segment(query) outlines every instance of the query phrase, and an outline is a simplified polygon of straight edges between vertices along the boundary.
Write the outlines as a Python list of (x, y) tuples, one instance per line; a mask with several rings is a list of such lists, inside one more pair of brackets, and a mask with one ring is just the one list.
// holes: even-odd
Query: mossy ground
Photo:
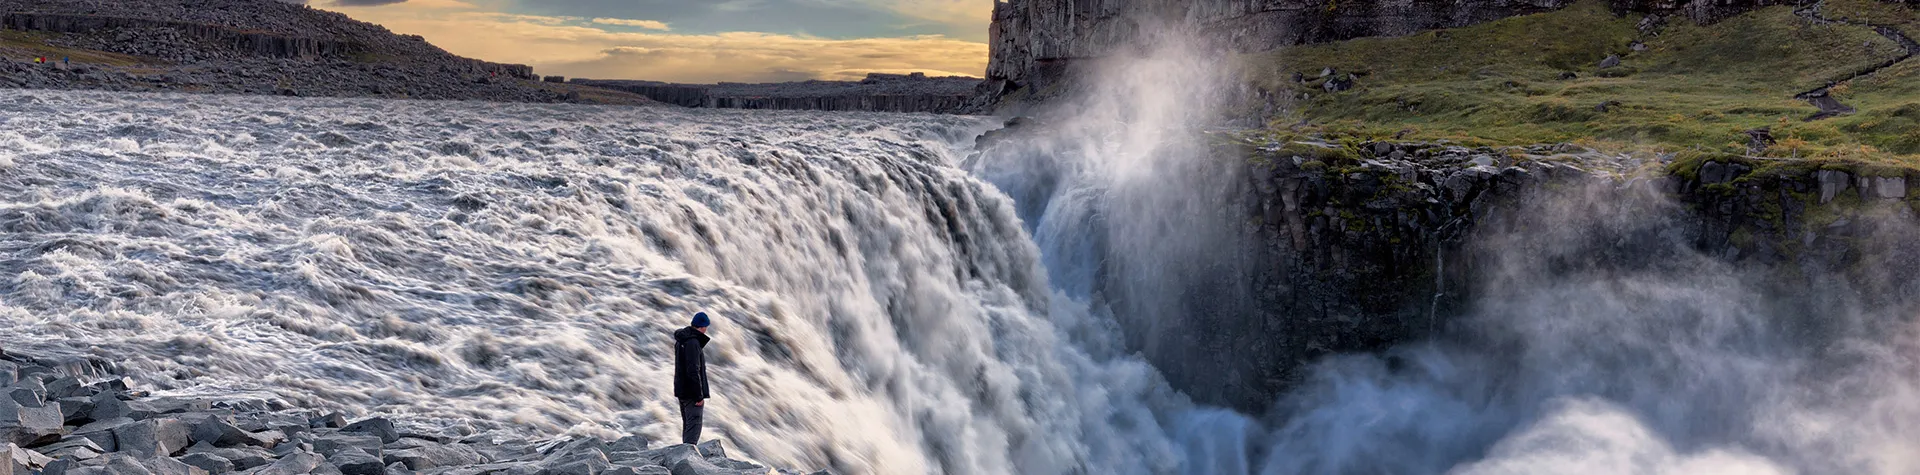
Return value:
[(10, 30), (0, 30), (0, 57), (16, 61), (29, 61), (38, 56), (47, 56), (55, 59), (70, 58), (74, 63), (104, 65), (124, 67), (158, 64), (157, 61), (121, 54), (100, 51), (53, 46), (48, 40), (53, 36), (47, 33)]
[[(1830, 119), (1807, 121), (1818, 109), (1792, 96), (1902, 55), (1902, 47), (1866, 27), (1815, 23), (1795, 15), (1791, 7), (1768, 7), (1706, 26), (1675, 17), (1657, 36), (1641, 37), (1636, 27), (1642, 15), (1616, 16), (1598, 1), (1587, 1), (1553, 12), (1511, 18), (1465, 28), (1431, 31), (1400, 38), (1375, 38), (1293, 47), (1243, 57), (1254, 84), (1278, 96), (1293, 97), (1294, 115), (1275, 119), (1274, 131), (1367, 139), (1450, 140), (1460, 144), (1493, 146), (1572, 142), (1613, 150), (1679, 153), (1701, 157), (1746, 155), (1746, 130), (1768, 126), (1778, 141), (1764, 156), (1898, 168), (1920, 166), (1920, 59), (1911, 60), (1835, 88), (1832, 93), (1859, 112)], [(1920, 26), (1913, 10), (1872, 0), (1830, 0), (1828, 16), (1873, 16), (1876, 22)], [(1334, 93), (1322, 91), (1317, 77), (1324, 67), (1360, 75), (1353, 90)], [(1597, 65), (1610, 54), (1624, 57), (1620, 66), (1602, 70)], [(1631, 50), (1634, 39), (1646, 42), (1646, 51)], [(1297, 71), (1310, 78), (1305, 84), (1292, 81)], [(1311, 126), (1292, 127), (1304, 118)]]

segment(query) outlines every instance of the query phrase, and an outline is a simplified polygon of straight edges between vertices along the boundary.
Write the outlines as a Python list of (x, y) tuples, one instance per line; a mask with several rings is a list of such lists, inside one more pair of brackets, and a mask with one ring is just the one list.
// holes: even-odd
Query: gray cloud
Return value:
[(406, 0), (333, 0), (331, 4), (341, 6), (376, 6), (393, 4), (406, 2)]

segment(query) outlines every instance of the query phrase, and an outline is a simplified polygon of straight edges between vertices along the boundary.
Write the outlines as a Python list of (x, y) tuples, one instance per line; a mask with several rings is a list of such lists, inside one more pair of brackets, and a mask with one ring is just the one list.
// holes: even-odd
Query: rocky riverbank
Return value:
[(76, 356), (32, 356), (0, 350), (0, 389), (10, 397), (0, 399), (0, 475), (216, 475), (228, 473), (267, 475), (322, 474), (367, 475), (439, 474), (674, 475), (795, 474), (728, 457), (722, 441), (662, 446), (633, 435), (612, 440), (567, 436), (544, 439), (520, 439), (463, 428), (434, 431), (382, 416), (350, 417), (343, 413), (291, 407), (278, 399), (175, 391), (155, 395), (142, 390), (105, 360)]

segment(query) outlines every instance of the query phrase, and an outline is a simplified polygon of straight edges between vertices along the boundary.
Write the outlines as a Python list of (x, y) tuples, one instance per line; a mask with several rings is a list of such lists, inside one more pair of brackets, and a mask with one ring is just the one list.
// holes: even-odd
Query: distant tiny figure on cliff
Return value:
[(36, 64), (45, 64), (47, 59), (43, 56), (37, 56), (35, 59)]
[(707, 334), (710, 319), (703, 311), (695, 315), (690, 325), (674, 333), (675, 353), (674, 394), (678, 399), (683, 418), (683, 444), (698, 444), (703, 421), (704, 401), (710, 397), (703, 349), (711, 339)]

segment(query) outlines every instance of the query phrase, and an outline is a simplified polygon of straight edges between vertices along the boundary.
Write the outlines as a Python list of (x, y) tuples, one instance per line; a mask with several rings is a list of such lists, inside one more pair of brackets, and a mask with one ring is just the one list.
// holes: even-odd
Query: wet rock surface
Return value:
[[(721, 440), (652, 448), (646, 439), (629, 436), (610, 441), (580, 435), (541, 440), (500, 440), (483, 436), (404, 433), (388, 418), (376, 416), (347, 421), (345, 415), (290, 407), (278, 401), (239, 396), (156, 397), (134, 388), (107, 361), (75, 356), (38, 357), (0, 350), (0, 386), (10, 397), (0, 400), (0, 413), (14, 414), (0, 423), (0, 474), (82, 475), (107, 474), (203, 475), (238, 474), (262, 475), (541, 474), (564, 475), (634, 474), (676, 475), (798, 474), (802, 472), (768, 468), (749, 461), (728, 459)], [(83, 411), (62, 414), (60, 397), (90, 401), (114, 401), (139, 410)]]
[[(1374, 351), (1448, 330), (1450, 316), (1465, 314), (1475, 294), (1477, 263), (1498, 261), (1487, 254), (1503, 251), (1477, 245), (1477, 232), (1512, 232), (1517, 211), (1573, 193), (1596, 196), (1652, 195), (1677, 206), (1671, 216), (1655, 216), (1700, 252), (1779, 277), (1780, 286), (1804, 285), (1808, 275), (1841, 275), (1865, 283), (1885, 281), (1859, 272), (1881, 272), (1873, 262), (1907, 262), (1920, 255), (1920, 248), (1872, 245), (1875, 227), (1920, 224), (1907, 175), (1871, 176), (1792, 163), (1734, 159), (1678, 162), (1671, 157), (1612, 154), (1567, 144), (1491, 149), (1438, 144), (1374, 142), (1349, 149), (1353, 155), (1295, 153), (1299, 146), (1249, 151), (1248, 180), (1269, 271), (1254, 286), (1265, 326), (1259, 339), (1222, 334), (1202, 344), (1204, 351), (1256, 356), (1248, 359), (1268, 362), (1206, 396), (1255, 408), (1301, 377), (1300, 368), (1324, 354), (1352, 351)], [(1625, 254), (1601, 258), (1629, 261), (1659, 257)], [(1617, 236), (1622, 244), (1649, 237)]]
[[(1529, 231), (1514, 221), (1542, 203), (1634, 198), (1671, 204), (1655, 217), (1663, 236), (1595, 236), (1620, 253), (1593, 257), (1628, 262), (1660, 258), (1626, 250), (1661, 247), (1636, 245), (1639, 239), (1671, 239), (1686, 242), (1700, 252), (1772, 277), (1783, 289), (1816, 284), (1807, 276), (1836, 276), (1865, 285), (1920, 279), (1920, 243), (1873, 238), (1898, 227), (1920, 225), (1920, 177), (1909, 171), (1843, 170), (1811, 162), (1728, 157), (1710, 159), (1605, 152), (1570, 144), (1490, 148), (1426, 142), (1245, 142), (1224, 139), (1211, 158), (1240, 165), (1227, 199), (1246, 204), (1246, 248), (1226, 249), (1252, 266), (1246, 277), (1218, 281), (1219, 286), (1190, 289), (1197, 297), (1170, 311), (1186, 320), (1155, 338), (1179, 342), (1146, 354), (1174, 386), (1199, 400), (1255, 412), (1266, 410), (1278, 395), (1299, 384), (1313, 362), (1333, 353), (1374, 352), (1449, 331), (1486, 290), (1478, 278), (1504, 249), (1488, 248), (1484, 236), (1524, 235)], [(1048, 135), (1048, 123), (1021, 117), (977, 139), (979, 149), (1022, 148), (1028, 138)], [(1125, 320), (1125, 306), (1114, 305), (1118, 318)]]

